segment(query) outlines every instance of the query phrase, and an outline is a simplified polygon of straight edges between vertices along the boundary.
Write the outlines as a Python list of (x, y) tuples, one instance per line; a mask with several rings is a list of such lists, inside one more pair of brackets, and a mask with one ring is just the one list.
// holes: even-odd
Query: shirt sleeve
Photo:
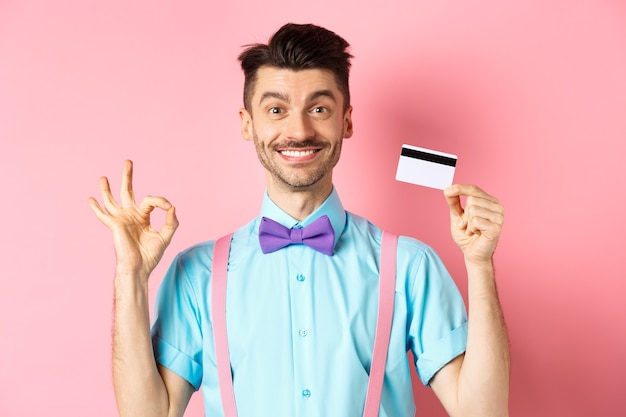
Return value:
[(433, 376), (447, 363), (465, 351), (467, 340), (467, 314), (463, 299), (455, 283), (439, 257), (430, 247), (423, 245), (421, 255), (414, 253), (413, 262), (409, 270), (408, 284), (409, 308), (407, 317), (408, 339), (408, 346), (414, 354), (416, 368), (421, 381), (424, 385), (428, 385)]
[(154, 352), (156, 361), (188, 381), (196, 390), (200, 389), (202, 378), (202, 345), (201, 314), (198, 308), (198, 300), (197, 291), (189, 277), (184, 259), (179, 255), (175, 259), (167, 272), (157, 293), (155, 304), (155, 317), (151, 332)]

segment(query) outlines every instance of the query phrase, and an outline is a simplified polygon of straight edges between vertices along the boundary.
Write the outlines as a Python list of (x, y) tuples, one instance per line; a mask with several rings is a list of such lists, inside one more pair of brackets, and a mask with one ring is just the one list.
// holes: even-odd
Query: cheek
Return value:
[(281, 128), (279, 123), (265, 123), (261, 122), (254, 125), (254, 129), (256, 134), (259, 141), (264, 141), (271, 140), (276, 137), (280, 135)]

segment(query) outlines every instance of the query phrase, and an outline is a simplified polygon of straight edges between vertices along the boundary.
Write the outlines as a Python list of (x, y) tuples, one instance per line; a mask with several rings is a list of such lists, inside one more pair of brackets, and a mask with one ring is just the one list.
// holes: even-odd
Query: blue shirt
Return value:
[[(345, 211), (335, 190), (322, 205), (303, 222), (293, 219), (265, 196), (260, 214), (289, 227), (304, 227), (323, 214), (329, 216), (335, 233), (335, 254), (329, 257), (304, 245), (293, 245), (269, 254), (261, 253), (258, 237), (259, 217), (235, 232), (231, 245), (228, 270), (227, 305), (228, 338), (234, 389), (239, 417), (357, 417), (363, 413), (377, 317), (381, 230), (363, 218)], [(425, 385), (441, 367), (466, 349), (467, 318), (463, 300), (454, 282), (433, 250), (421, 241), (400, 236), (397, 252), (396, 300), (380, 412), (381, 417), (413, 416), (415, 412), (407, 354), (408, 349), (413, 352), (419, 377)], [(156, 360), (191, 383), (197, 389), (202, 388), (206, 416), (223, 416), (217, 376), (210, 308), (210, 287), (213, 245), (213, 241), (192, 247), (176, 256), (158, 291), (152, 334)]]

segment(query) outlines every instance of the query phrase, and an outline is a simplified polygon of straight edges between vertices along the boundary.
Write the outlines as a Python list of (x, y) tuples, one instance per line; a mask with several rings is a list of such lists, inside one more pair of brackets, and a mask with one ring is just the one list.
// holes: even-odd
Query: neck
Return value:
[(292, 217), (301, 222), (312, 213), (325, 201), (332, 191), (332, 182), (325, 184), (317, 184), (311, 187), (304, 189), (295, 189), (285, 185), (281, 186), (272, 182), (268, 182), (268, 195), (274, 203)]

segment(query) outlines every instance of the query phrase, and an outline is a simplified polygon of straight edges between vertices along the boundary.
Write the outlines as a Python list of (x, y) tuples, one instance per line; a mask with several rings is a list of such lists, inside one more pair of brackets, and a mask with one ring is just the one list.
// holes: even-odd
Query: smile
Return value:
[(314, 154), (317, 150), (306, 150), (302, 151), (294, 150), (284, 150), (279, 152), (281, 153), (281, 154), (288, 157), (302, 157)]

